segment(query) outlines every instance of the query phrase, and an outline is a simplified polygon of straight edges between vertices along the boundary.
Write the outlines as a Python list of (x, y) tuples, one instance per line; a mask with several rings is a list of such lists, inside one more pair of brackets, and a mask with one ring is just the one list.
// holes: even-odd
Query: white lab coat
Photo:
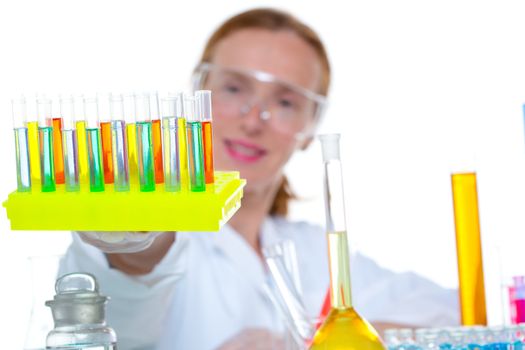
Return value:
[[(147, 349), (170, 350), (179, 349), (212, 350), (243, 329), (249, 327), (263, 327), (280, 333), (284, 328), (281, 319), (264, 292), (263, 286), (267, 278), (267, 273), (261, 260), (243, 238), (230, 227), (225, 225), (218, 233), (179, 232), (175, 243), (164, 258), (149, 275), (137, 277), (128, 276), (110, 268), (102, 252), (75, 237), (61, 265), (61, 273), (79, 271), (92, 273), (98, 278), (102, 292), (111, 297), (107, 309), (107, 323), (116, 330), (119, 340), (119, 349)], [(359, 313), (370, 321), (394, 322), (422, 326), (457, 325), (458, 321), (457, 292), (442, 288), (430, 281), (412, 273), (394, 273), (383, 268), (359, 253), (353, 253), (351, 259), (353, 302)], [(267, 218), (261, 229), (261, 243), (263, 247), (284, 239), (291, 239), (295, 244), (298, 257), (304, 300), (307, 310), (313, 316), (318, 315), (327, 292), (329, 281), (326, 239), (322, 228), (305, 223), (294, 223), (281, 218)]]

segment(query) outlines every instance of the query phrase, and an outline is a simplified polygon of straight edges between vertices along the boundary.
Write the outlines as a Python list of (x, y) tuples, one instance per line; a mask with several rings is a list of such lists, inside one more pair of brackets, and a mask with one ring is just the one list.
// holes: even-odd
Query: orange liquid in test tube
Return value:
[(152, 122), (152, 132), (153, 154), (154, 158), (155, 178), (155, 183), (159, 184), (164, 182), (163, 169), (162, 147), (162, 143), (161, 124), (160, 119), (153, 119)]
[(112, 146), (111, 123), (109, 122), (101, 122), (100, 125), (101, 139), (102, 149), (102, 153), (104, 172), (104, 181), (107, 185), (114, 182), (113, 171)]
[(206, 184), (210, 184), (214, 183), (214, 176), (213, 153), (213, 147), (212, 130), (212, 126), (211, 122), (203, 122), (202, 125), (203, 142), (204, 154), (205, 179)]
[(52, 118), (53, 134), (53, 151), (55, 174), (55, 178), (56, 184), (65, 184), (64, 165), (63, 155), (62, 136), (62, 118)]
[(487, 323), (484, 280), (479, 217), (476, 174), (474, 173), (460, 173), (456, 174), (452, 174), (452, 183), (457, 252), (461, 317), (462, 325), (486, 325)]

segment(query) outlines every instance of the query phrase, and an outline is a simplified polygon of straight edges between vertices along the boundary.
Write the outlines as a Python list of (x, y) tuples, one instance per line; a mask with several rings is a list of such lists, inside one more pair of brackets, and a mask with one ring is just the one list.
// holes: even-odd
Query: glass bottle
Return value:
[(339, 152), (339, 134), (320, 135), (322, 147), (324, 167), (325, 196), (327, 233), (329, 255), (331, 310), (323, 323), (314, 336), (310, 350), (326, 349), (335, 350), (384, 350), (385, 348), (376, 330), (363, 318), (357, 313), (352, 304), (350, 278), (349, 252), (346, 229), (342, 173)]
[(58, 278), (55, 287), (56, 294), (53, 300), (46, 301), (46, 306), (51, 307), (55, 328), (47, 334), (46, 348), (61, 350), (67, 349), (102, 350), (115, 350), (117, 340), (115, 332), (105, 323), (105, 306), (109, 298), (99, 294), (98, 287), (95, 277), (89, 274), (81, 273), (71, 273)]

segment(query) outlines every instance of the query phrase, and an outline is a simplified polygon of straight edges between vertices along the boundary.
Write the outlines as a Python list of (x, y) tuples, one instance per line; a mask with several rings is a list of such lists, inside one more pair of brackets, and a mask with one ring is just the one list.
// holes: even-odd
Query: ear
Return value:
[(299, 149), (303, 151), (306, 150), (314, 139), (314, 136), (309, 136), (299, 142)]

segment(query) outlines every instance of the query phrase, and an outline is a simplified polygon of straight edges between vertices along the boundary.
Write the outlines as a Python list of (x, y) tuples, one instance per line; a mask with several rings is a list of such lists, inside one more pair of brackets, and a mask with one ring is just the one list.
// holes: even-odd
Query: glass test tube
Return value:
[(100, 129), (101, 138), (102, 154), (104, 170), (104, 180), (106, 184), (110, 184), (114, 182), (113, 173), (113, 161), (111, 139), (111, 127), (110, 106), (109, 108), (111, 94), (103, 93), (97, 93), (98, 112)]
[(62, 119), (60, 115), (59, 109), (56, 105), (52, 111), (54, 116), (52, 117), (53, 137), (53, 154), (55, 173), (55, 178), (56, 184), (65, 184), (64, 165), (63, 151), (62, 134)]
[(124, 101), (122, 95), (112, 95), (110, 102), (111, 125), (112, 147), (114, 186), (115, 191), (120, 192), (129, 191), (130, 187), (129, 180), (129, 173), (127, 147), (127, 143), (124, 112)]
[(86, 124), (86, 140), (88, 156), (88, 162), (90, 186), (90, 192), (100, 192), (104, 191), (104, 171), (102, 158), (102, 154), (98, 116), (98, 106), (96, 98), (88, 98), (84, 100), (84, 108)]
[(150, 106), (152, 125), (152, 134), (153, 154), (154, 158), (155, 178), (155, 182), (159, 184), (164, 182), (163, 173), (163, 165), (162, 142), (161, 122), (160, 117), (160, 104), (158, 92), (153, 92), (155, 93), (150, 94)]
[(155, 191), (155, 178), (153, 152), (152, 137), (149, 102), (149, 94), (140, 94), (135, 96), (136, 123), (137, 153), (138, 167), (140, 190), (144, 192)]
[(487, 325), (484, 280), (478, 205), (476, 173), (471, 172), (469, 173), (456, 173), (451, 176), (452, 184), (457, 255), (458, 263), (458, 271), (460, 295), (461, 315), (462, 325)]
[(12, 108), (13, 126), (15, 138), (16, 165), (17, 173), (17, 190), (20, 192), (27, 192), (31, 191), (31, 176), (29, 152), (28, 132), (27, 123), (26, 101), (24, 97), (12, 100)]
[(196, 98), (198, 106), (198, 110), (202, 125), (202, 133), (204, 152), (204, 164), (206, 184), (213, 184), (214, 182), (213, 148), (212, 118), (212, 108), (211, 91), (207, 90), (200, 90), (196, 92)]
[(126, 127), (126, 132), (128, 151), (129, 180), (132, 185), (138, 183), (138, 170), (137, 147), (136, 129), (135, 114), (135, 94), (127, 94), (123, 96), (124, 110), (125, 119)]
[(191, 96), (184, 96), (184, 111), (186, 114), (187, 121), (186, 128), (187, 132), (188, 164), (190, 190), (194, 192), (201, 192), (206, 190), (205, 174), (204, 169), (204, 155), (202, 139), (202, 128), (199, 116), (197, 114), (195, 108), (195, 98)]
[(75, 108), (74, 106), (75, 116), (75, 125), (77, 136), (78, 160), (79, 182), (86, 185), (89, 183), (89, 173), (88, 156), (86, 138), (86, 124), (84, 112), (84, 95), (74, 97)]
[(40, 158), (39, 141), (38, 118), (36, 106), (36, 97), (31, 100), (31, 104), (26, 104), (26, 107), (30, 107), (27, 111), (27, 120), (28, 138), (30, 163), (31, 179), (31, 184), (33, 189), (40, 189), (41, 183), (41, 173)]
[(181, 186), (180, 181), (179, 152), (179, 143), (177, 129), (177, 118), (181, 113), (181, 100), (177, 97), (169, 97), (161, 100), (162, 114), (163, 140), (164, 145), (163, 150), (164, 154), (164, 177), (165, 191), (170, 192), (175, 192), (180, 191)]
[(53, 151), (53, 133), (51, 109), (51, 100), (45, 99), (39, 99), (37, 102), (37, 108), (39, 131), (39, 147), (41, 171), (41, 192), (51, 192), (56, 190)]
[(77, 141), (77, 134), (75, 126), (75, 109), (74, 100), (72, 96), (64, 98), (60, 98), (59, 102), (60, 110), (60, 114), (62, 121), (63, 154), (64, 164), (65, 187), (68, 192), (78, 191), (80, 187), (79, 184), (78, 156)]
[(184, 100), (184, 94), (181, 93), (174, 95), (181, 100), (182, 115), (177, 118), (177, 125), (179, 144), (179, 166), (181, 182), (181, 188), (186, 190), (189, 186), (188, 157), (188, 155), (186, 125), (187, 112), (185, 111)]

